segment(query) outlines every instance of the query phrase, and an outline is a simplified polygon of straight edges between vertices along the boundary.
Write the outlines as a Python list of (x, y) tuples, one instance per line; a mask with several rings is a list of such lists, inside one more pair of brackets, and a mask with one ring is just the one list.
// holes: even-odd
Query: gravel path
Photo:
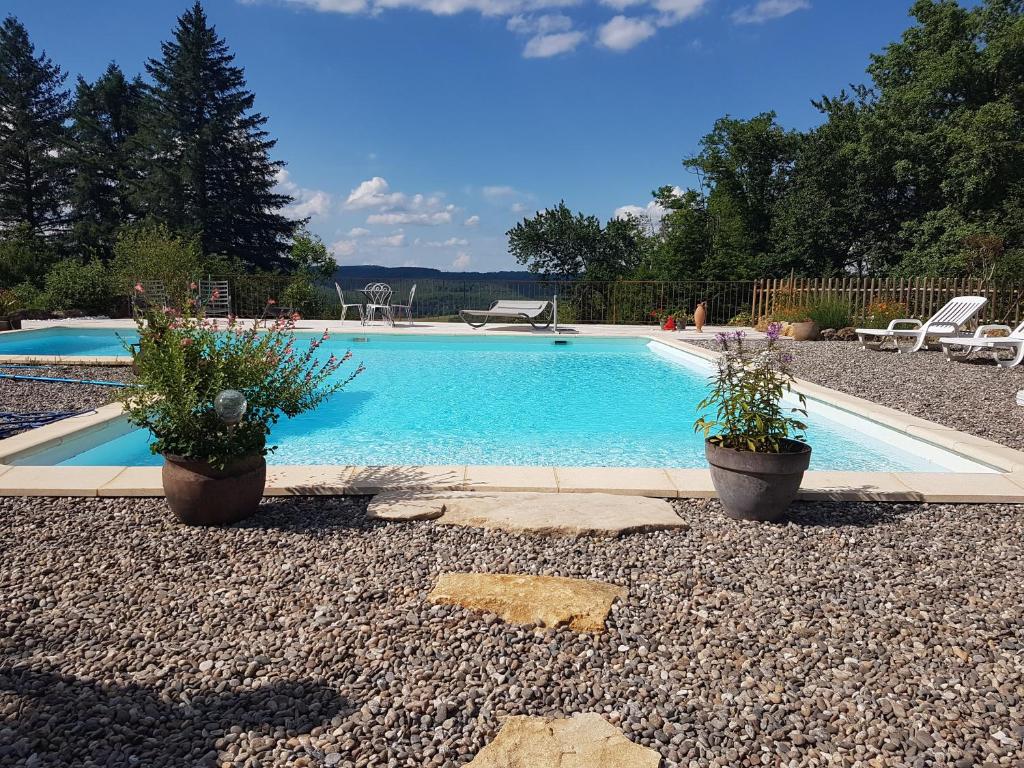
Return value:
[[(5, 379), (0, 379), (0, 411), (16, 412), (53, 411), (79, 411), (92, 409), (111, 402), (116, 390), (112, 387), (78, 384), (46, 383)], [(131, 368), (122, 366), (43, 366), (28, 368), (14, 368), (0, 366), (0, 373), (7, 374), (90, 380), (130, 381), (132, 377)]]
[[(320, 498), (275, 500), (250, 522), (225, 529), (193, 529), (174, 524), (159, 500), (0, 499), (0, 764), (7, 766), (271, 766), (462, 766), (495, 735), (503, 715), (602, 712), (637, 742), (660, 751), (667, 766), (847, 766), (1022, 765), (1024, 754), (1024, 515), (1014, 507), (858, 504), (798, 506), (793, 525), (773, 526), (728, 522), (713, 502), (679, 503), (691, 530), (638, 535), (616, 540), (549, 539), (421, 524), (365, 522), (365, 499)], [(605, 635), (522, 628), (424, 601), (438, 573), (447, 570), (534, 573), (600, 579), (627, 586), (630, 596), (613, 610)]]
[[(1000, 369), (989, 361), (950, 363), (937, 351), (902, 354), (862, 350), (855, 342), (804, 342), (786, 346), (794, 352), (794, 372), (801, 378), (901, 410), (910, 414), (989, 439), (1019, 450), (1024, 450), (1024, 408), (1015, 405), (1015, 394), (1024, 388), (1024, 365), (1011, 369)], [(711, 341), (694, 343), (707, 347), (718, 348)]]

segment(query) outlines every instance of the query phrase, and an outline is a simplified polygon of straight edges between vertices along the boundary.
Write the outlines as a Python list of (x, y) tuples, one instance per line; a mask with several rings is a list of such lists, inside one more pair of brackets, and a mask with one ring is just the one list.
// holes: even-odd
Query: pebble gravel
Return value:
[[(60, 411), (77, 412), (102, 406), (112, 401), (116, 389), (112, 387), (83, 384), (47, 383), (10, 379), (0, 379), (0, 411), (21, 413), (45, 411)], [(0, 364), (0, 373), (4, 374), (85, 380), (118, 381), (123, 382), (131, 381), (133, 375), (130, 367), (120, 366), (36, 366), (29, 368), (5, 367)]]
[[(952, 428), (980, 436), (1019, 450), (1024, 450), (1024, 408), (1015, 404), (1016, 393), (1024, 388), (1024, 365), (1009, 369), (1000, 368), (984, 358), (965, 362), (948, 362), (940, 351), (927, 350), (911, 354), (880, 351), (862, 350), (856, 342), (817, 342), (784, 342), (794, 355), (793, 371), (798, 377), (912, 414)], [(693, 342), (699, 345), (714, 348), (718, 346), (709, 340)]]
[[(1017, 507), (872, 504), (800, 504), (784, 526), (732, 522), (713, 501), (675, 502), (689, 529), (606, 539), (560, 539), (415, 523), (382, 523), (365, 519), (365, 497), (268, 499), (257, 516), (237, 526), (206, 530), (176, 524), (160, 499), (0, 499), (0, 766), (463, 766), (493, 737), (507, 714), (564, 716), (597, 711), (673, 766), (1024, 766), (1024, 515)], [(628, 597), (613, 608), (605, 634), (513, 625), (425, 600), (439, 572), (451, 570), (528, 573), (599, 579), (628, 587)]]

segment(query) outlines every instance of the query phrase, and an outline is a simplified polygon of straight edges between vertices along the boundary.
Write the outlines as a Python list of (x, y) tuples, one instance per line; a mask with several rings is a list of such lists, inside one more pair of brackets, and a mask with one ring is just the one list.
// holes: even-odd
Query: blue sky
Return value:
[[(478, 270), (517, 268), (506, 250), (505, 231), (523, 217), (564, 198), (569, 206), (607, 219), (624, 206), (647, 207), (651, 190), (665, 183), (687, 187), (691, 180), (680, 164), (720, 115), (746, 117), (774, 108), (785, 126), (806, 129), (819, 119), (809, 100), (863, 80), (869, 54), (896, 39), (907, 24), (911, 0), (364, 0), (206, 0), (207, 14), (235, 53), (278, 144), (275, 156), (289, 164), (280, 186), (297, 197), (296, 213), (312, 216), (311, 227), (331, 246), (340, 264), (370, 263)], [(71, 1), (9, 0), (4, 6), (26, 24), (34, 42), (70, 73), (93, 79), (114, 59), (129, 73), (141, 72), (143, 60), (157, 54), (189, 0), (119, 0)]]

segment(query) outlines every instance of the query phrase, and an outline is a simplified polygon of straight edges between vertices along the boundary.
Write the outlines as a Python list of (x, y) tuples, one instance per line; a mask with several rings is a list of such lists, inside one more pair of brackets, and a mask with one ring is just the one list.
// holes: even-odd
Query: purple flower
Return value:
[(781, 323), (777, 322), (771, 322), (766, 329), (766, 335), (769, 341), (773, 342), (778, 341), (781, 335), (782, 327)]

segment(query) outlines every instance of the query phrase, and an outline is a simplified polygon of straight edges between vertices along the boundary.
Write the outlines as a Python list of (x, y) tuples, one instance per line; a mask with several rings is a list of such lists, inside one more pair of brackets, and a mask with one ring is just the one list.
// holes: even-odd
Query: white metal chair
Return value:
[(392, 317), (394, 318), (395, 314), (402, 315), (404, 314), (407, 318), (409, 325), (413, 325), (413, 319), (411, 310), (416, 290), (416, 284), (413, 284), (412, 288), (411, 288), (407, 304), (391, 304)]
[(364, 325), (373, 321), (377, 312), (380, 312), (382, 320), (394, 326), (390, 302), (393, 291), (389, 285), (382, 283), (370, 283), (362, 291), (368, 300), (364, 310), (363, 319)]
[(355, 307), (358, 313), (360, 321), (362, 324), (364, 315), (362, 303), (346, 303), (342, 290), (339, 284), (335, 281), (335, 285), (338, 297), (341, 304), (341, 311), (340, 320), (343, 322), (346, 318), (348, 309), (354, 307)]
[(227, 317), (231, 312), (231, 299), (229, 282), (224, 280), (199, 279), (200, 305), (203, 309), (206, 316), (211, 317)]
[[(907, 351), (915, 352), (925, 346), (929, 338), (947, 336), (958, 333), (974, 319), (987, 302), (986, 298), (978, 296), (965, 296), (952, 299), (925, 322), (915, 319), (898, 319), (891, 321), (886, 329), (873, 329), (857, 328), (856, 332), (863, 348), (881, 349), (886, 342), (892, 341), (897, 352)], [(905, 350), (900, 345), (901, 340), (911, 341), (911, 346)], [(900, 328), (899, 325), (909, 325), (909, 328)]]
[[(1024, 321), (1014, 329), (1002, 324), (984, 325), (978, 328), (972, 337), (943, 337), (939, 340), (947, 360), (968, 359), (978, 352), (985, 350), (991, 351), (995, 364), (1004, 368), (1016, 367), (1024, 360)], [(1004, 331), (1009, 335), (996, 337), (985, 335), (995, 330)], [(1012, 356), (1004, 359), (998, 353), (1003, 350), (1012, 352)]]

